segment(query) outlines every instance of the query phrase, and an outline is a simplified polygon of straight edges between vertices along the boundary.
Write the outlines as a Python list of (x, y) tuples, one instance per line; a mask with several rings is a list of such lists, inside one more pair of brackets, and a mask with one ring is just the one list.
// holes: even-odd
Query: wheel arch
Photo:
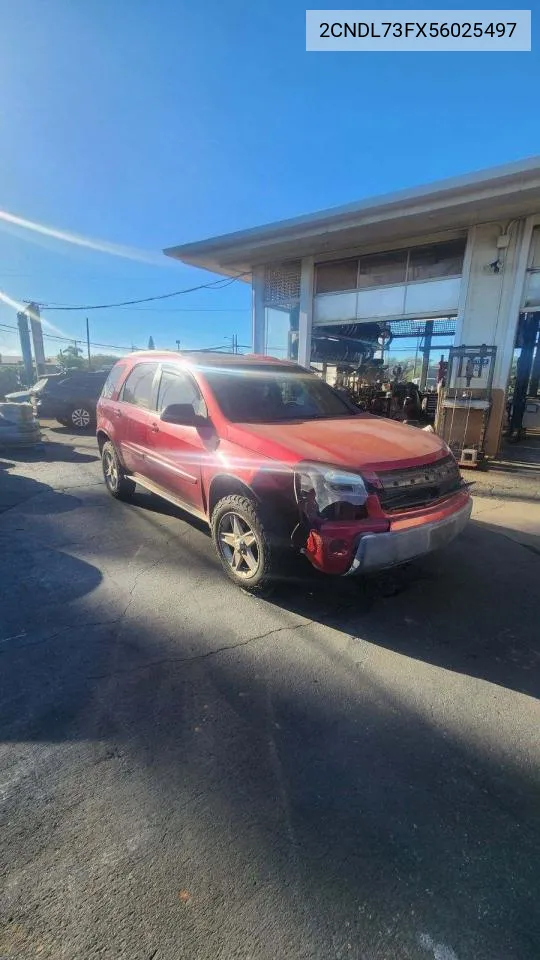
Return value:
[(214, 509), (216, 505), (222, 498), (232, 495), (239, 495), (244, 496), (250, 499), (255, 503), (259, 502), (259, 498), (251, 487), (234, 475), (228, 474), (219, 474), (212, 479), (209, 488), (207, 498), (207, 509), (208, 517), (211, 518)]
[(105, 430), (101, 429), (97, 431), (96, 437), (100, 454), (102, 453), (103, 447), (105, 443), (111, 439)]

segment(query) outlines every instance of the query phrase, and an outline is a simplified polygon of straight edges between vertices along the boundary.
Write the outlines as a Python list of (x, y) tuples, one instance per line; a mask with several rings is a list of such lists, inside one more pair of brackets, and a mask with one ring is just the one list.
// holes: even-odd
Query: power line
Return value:
[[(155, 314), (176, 313), (191, 313), (195, 312), (206, 313), (251, 313), (250, 307), (242, 308), (198, 308), (200, 307), (186, 308), (170, 308), (156, 309), (143, 307), (133, 308), (132, 312), (151, 312)], [(120, 307), (121, 310), (128, 310), (128, 307)]]
[(124, 307), (167, 299), (181, 295), (198, 291), (204, 289), (222, 289), (238, 281), (248, 274), (242, 274), (231, 278), (215, 281), (176, 291), (170, 293), (112, 303), (72, 305), (41, 302), (34, 300), (26, 300), (23, 302), (31, 302), (38, 303), (41, 309), (52, 311), (85, 311)]
[[(68, 337), (46, 333), (44, 331), (43, 335), (44, 339), (59, 341), (71, 344), (81, 342), (85, 339), (81, 336), (75, 337)], [(134, 346), (121, 346), (117, 344), (110, 344), (94, 341), (90, 341), (90, 346), (97, 347), (107, 348), (130, 353), (134, 351)], [(183, 353), (211, 352), (223, 350), (226, 343), (208, 348), (196, 348), (180, 351)], [(5, 330), (19, 332), (17, 326), (0, 323), (0, 331)], [(237, 348), (251, 349), (249, 345), (237, 345)]]
[[(52, 340), (70, 343), (78, 342), (83, 339), (81, 336), (77, 337), (70, 337), (51, 334), (43, 332), (44, 339)], [(90, 345), (95, 346), (104, 347), (117, 350), (131, 352), (133, 348), (132, 346), (123, 346), (92, 341)], [(18, 332), (18, 326), (10, 325), (0, 323), (0, 330), (8, 330)]]

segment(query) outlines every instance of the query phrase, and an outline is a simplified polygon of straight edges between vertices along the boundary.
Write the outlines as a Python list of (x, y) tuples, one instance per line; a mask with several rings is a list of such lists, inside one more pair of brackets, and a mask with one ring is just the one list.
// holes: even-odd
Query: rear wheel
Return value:
[(128, 500), (134, 492), (136, 484), (125, 475), (112, 442), (106, 441), (103, 446), (101, 455), (103, 472), (106, 485), (109, 492), (114, 498), (122, 500)]
[(249, 592), (261, 594), (267, 593), (274, 583), (278, 574), (280, 547), (268, 521), (263, 518), (260, 508), (249, 498), (238, 495), (231, 495), (220, 500), (214, 509), (211, 520), (212, 537), (223, 568), (231, 580)]
[(85, 431), (89, 429), (93, 421), (93, 416), (91, 411), (86, 404), (78, 404), (73, 407), (69, 416), (69, 424), (78, 431)]

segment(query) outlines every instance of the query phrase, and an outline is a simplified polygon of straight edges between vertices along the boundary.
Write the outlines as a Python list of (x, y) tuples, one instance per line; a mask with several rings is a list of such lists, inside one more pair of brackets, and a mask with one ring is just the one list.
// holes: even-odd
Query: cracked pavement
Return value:
[(224, 579), (205, 527), (142, 491), (130, 505), (112, 501), (101, 482), (93, 437), (73, 438), (65, 430), (48, 429), (45, 449), (34, 456), (6, 456), (0, 469), (2, 596), (0, 643), (0, 842), (3, 871), (0, 905), (0, 958), (53, 960), (275, 960), (439, 960), (536, 960), (540, 953), (539, 887), (539, 668), (538, 599), (540, 504), (477, 500), (475, 523), (447, 551), (393, 575), (360, 582), (324, 580), (299, 569), (298, 580), (281, 588), (271, 600), (252, 599)]

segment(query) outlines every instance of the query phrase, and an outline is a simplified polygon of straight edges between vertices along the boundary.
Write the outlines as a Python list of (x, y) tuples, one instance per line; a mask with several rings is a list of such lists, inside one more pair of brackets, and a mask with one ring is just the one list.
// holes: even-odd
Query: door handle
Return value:
[(119, 409), (115, 409), (114, 412), (115, 416), (117, 417), (121, 417), (122, 415), (121, 411)]
[(159, 428), (158, 424), (154, 422), (154, 423), (151, 424), (150, 428), (151, 432), (155, 433), (159, 432)]

